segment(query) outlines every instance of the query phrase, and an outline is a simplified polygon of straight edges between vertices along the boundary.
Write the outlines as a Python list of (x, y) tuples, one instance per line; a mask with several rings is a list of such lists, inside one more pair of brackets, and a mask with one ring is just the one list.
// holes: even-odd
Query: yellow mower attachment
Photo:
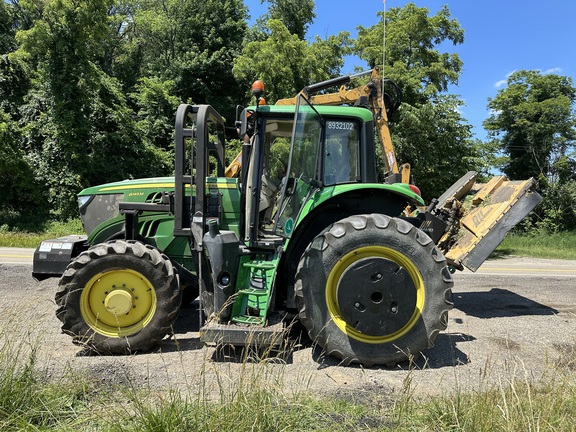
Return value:
[(531, 211), (543, 198), (536, 192), (537, 182), (532, 178), (521, 181), (510, 181), (504, 176), (494, 177), (486, 184), (476, 183), (477, 172), (469, 172), (458, 181), (438, 199), (434, 212), (444, 212), (452, 222), (438, 243), (438, 247), (442, 250), (450, 264), (460, 270), (465, 267), (472, 271), (476, 271), (492, 252), (502, 241), (507, 233)]

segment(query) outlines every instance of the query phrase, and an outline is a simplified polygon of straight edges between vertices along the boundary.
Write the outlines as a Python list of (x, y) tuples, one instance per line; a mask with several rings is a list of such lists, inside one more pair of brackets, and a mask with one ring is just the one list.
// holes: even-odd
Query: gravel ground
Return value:
[(60, 332), (60, 323), (55, 316), (54, 294), (57, 286), (56, 278), (37, 283), (31, 276), (31, 264), (0, 263), (0, 345), (7, 340), (19, 339), (23, 348), (38, 347), (39, 364), (51, 378), (58, 379), (69, 370), (81, 371), (106, 384), (126, 384), (160, 390), (175, 388), (194, 394), (207, 393), (215, 395), (239, 386), (248, 388), (258, 382), (290, 391), (306, 391), (360, 398), (406, 392), (419, 396), (447, 394), (455, 390), (471, 391), (489, 387), (516, 378), (537, 380), (549, 372), (576, 371), (576, 261), (564, 261), (517, 259), (487, 261), (478, 274), (460, 273), (455, 275), (454, 299), (456, 308), (451, 312), (448, 329), (437, 338), (435, 347), (411, 364), (405, 363), (391, 369), (380, 367), (366, 369), (356, 366), (342, 368), (334, 358), (327, 357), (304, 336), (294, 342), (293, 353), (263, 364), (244, 360), (238, 352), (223, 353), (202, 345), (199, 340), (197, 303), (193, 303), (181, 311), (172, 337), (165, 339), (153, 352), (129, 356), (109, 356), (89, 355), (71, 343), (71, 339)]

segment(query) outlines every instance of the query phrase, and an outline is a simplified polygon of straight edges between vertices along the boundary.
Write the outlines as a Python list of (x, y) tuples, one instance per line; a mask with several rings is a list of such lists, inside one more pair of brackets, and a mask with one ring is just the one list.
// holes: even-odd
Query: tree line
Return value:
[(358, 36), (352, 39), (348, 32), (307, 41), (307, 29), (315, 18), (313, 0), (265, 0), (269, 10), (250, 27), (249, 11), (241, 0), (9, 0), (0, 3), (0, 214), (34, 214), (61, 220), (77, 216), (75, 193), (87, 186), (129, 178), (169, 175), (173, 174), (173, 130), (175, 109), (180, 102), (212, 105), (233, 125), (236, 105), (250, 103), (250, 83), (257, 78), (265, 81), (267, 103), (294, 95), (306, 85), (340, 75), (345, 55), (355, 54), (373, 67), (385, 61), (384, 74), (402, 88), (403, 102), (390, 125), (398, 160), (412, 164), (414, 179), (427, 199), (440, 195), (456, 178), (472, 169), (487, 175), (497, 168), (514, 179), (538, 177), (546, 199), (530, 223), (554, 230), (576, 228), (576, 165), (574, 151), (576, 128), (574, 109), (576, 90), (570, 77), (521, 70), (509, 76), (508, 85), (487, 103), (493, 114), (484, 122), (490, 138), (485, 143), (473, 137), (471, 124), (459, 113), (464, 101), (448, 91), (451, 84), (457, 84), (463, 65), (457, 53), (442, 52), (443, 43), (464, 44), (464, 30), (445, 5), (436, 13), (412, 3), (386, 12), (386, 53), (384, 57), (382, 15), (375, 16), (372, 27), (358, 27)]

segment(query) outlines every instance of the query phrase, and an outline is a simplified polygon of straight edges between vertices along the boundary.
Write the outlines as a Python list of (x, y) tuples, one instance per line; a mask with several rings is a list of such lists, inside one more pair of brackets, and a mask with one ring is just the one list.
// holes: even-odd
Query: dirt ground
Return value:
[(40, 365), (49, 377), (59, 379), (68, 370), (83, 371), (96, 380), (111, 384), (127, 384), (158, 389), (178, 388), (188, 392), (217, 392), (257, 382), (291, 391), (300, 391), (360, 397), (405, 392), (417, 395), (447, 394), (457, 389), (467, 391), (482, 389), (513, 378), (537, 380), (551, 371), (576, 371), (576, 262), (517, 259), (488, 261), (478, 274), (460, 273), (455, 274), (454, 298), (455, 306), (451, 313), (447, 330), (439, 335), (435, 346), (413, 363), (405, 363), (391, 369), (380, 367), (365, 369), (359, 366), (341, 367), (336, 359), (327, 357), (304, 336), (296, 340), (292, 354), (264, 363), (248, 362), (237, 352), (223, 353), (201, 345), (198, 336), (198, 314), (196, 302), (183, 309), (176, 323), (173, 336), (165, 339), (153, 352), (128, 356), (110, 356), (88, 355), (60, 331), (60, 323), (55, 316), (54, 296), (58, 279), (51, 279), (38, 283), (31, 276), (31, 263), (0, 263), (0, 344), (18, 338), (24, 347), (37, 346)]

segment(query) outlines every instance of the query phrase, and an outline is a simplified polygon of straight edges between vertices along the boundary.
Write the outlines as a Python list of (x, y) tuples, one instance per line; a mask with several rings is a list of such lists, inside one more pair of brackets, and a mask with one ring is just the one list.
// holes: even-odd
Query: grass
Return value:
[(540, 232), (536, 232), (522, 235), (516, 234), (511, 234), (507, 235), (501, 245), (496, 249), (495, 253), (500, 256), (513, 255), (540, 258), (563, 259), (576, 260), (576, 230), (569, 232), (552, 233)]
[[(128, 379), (123, 385), (111, 385), (79, 372), (65, 371), (49, 375), (42, 372), (37, 347), (40, 341), (27, 344), (14, 343), (14, 336), (0, 328), (0, 430), (85, 431), (133, 432), (150, 431), (358, 431), (448, 431), (452, 432), (479, 431), (573, 431), (576, 420), (576, 369), (569, 365), (552, 364), (546, 377), (534, 379), (528, 370), (521, 374), (509, 373), (513, 378), (507, 379), (485, 376), (486, 389), (466, 392), (456, 388), (453, 394), (427, 398), (415, 397), (410, 390), (410, 376), (406, 379), (408, 383), (401, 393), (366, 396), (362, 391), (357, 398), (350, 395), (350, 389), (345, 389), (347, 397), (322, 397), (305, 390), (285, 389), (265, 362), (256, 363), (244, 362), (233, 380), (221, 370), (213, 372), (208, 362), (197, 374), (196, 390), (182, 392), (170, 387), (170, 381), (166, 383), (167, 390), (156, 390), (135, 384)], [(177, 372), (171, 367), (170, 374)]]
[(53, 221), (47, 222), (38, 222), (37, 226), (31, 223), (19, 225), (4, 223), (0, 218), (0, 247), (36, 248), (43, 240), (65, 236), (71, 234), (85, 234), (80, 219), (73, 219), (66, 222), (57, 222)]
[[(366, 430), (365, 425), (381, 424), (381, 419), (371, 412), (369, 407), (333, 398), (321, 399), (296, 390), (287, 392), (282, 389), (273, 369), (266, 368), (266, 363), (243, 363), (234, 380), (222, 372), (217, 372), (214, 379), (208, 361), (198, 374), (197, 390), (184, 392), (170, 388), (170, 381), (165, 382), (167, 389), (159, 390), (137, 385), (127, 378), (123, 385), (113, 385), (81, 373), (67, 370), (57, 377), (55, 372), (43, 372), (38, 354), (41, 341), (22, 345), (12, 332), (0, 327), (0, 431), (40, 430), (45, 431), (108, 431), (112, 432), (173, 431), (335, 431)], [(176, 372), (172, 367), (169, 376)]]

